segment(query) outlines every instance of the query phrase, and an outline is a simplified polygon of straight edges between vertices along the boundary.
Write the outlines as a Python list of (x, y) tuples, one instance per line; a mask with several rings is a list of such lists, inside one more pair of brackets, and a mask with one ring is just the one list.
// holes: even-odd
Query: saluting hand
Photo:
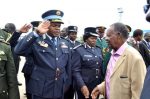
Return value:
[(89, 97), (89, 91), (87, 87), (88, 86), (83, 86), (81, 89), (81, 91), (85, 98), (88, 99)]
[(18, 32), (21, 33), (27, 33), (31, 27), (31, 24), (26, 24), (24, 25), (20, 28)]
[(36, 29), (36, 32), (41, 35), (47, 33), (48, 29), (49, 31), (50, 21), (43, 21), (43, 23), (42, 21)]
[(94, 88), (91, 94), (92, 99), (96, 99), (100, 93), (98, 86)]

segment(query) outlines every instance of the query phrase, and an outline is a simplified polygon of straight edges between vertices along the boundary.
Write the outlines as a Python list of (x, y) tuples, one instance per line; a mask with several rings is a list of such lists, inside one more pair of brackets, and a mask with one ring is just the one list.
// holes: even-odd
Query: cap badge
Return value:
[(57, 10), (56, 15), (60, 16), (62, 14), (60, 13), (62, 12), (58, 11)]

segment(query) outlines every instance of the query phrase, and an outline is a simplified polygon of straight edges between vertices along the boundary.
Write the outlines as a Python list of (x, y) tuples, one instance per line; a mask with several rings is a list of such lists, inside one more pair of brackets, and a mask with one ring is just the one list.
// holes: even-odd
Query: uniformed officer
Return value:
[(67, 40), (68, 39), (69, 40), (71, 47), (70, 45), (70, 49), (72, 49), (76, 46), (80, 44), (80, 42), (76, 40), (77, 38), (78, 27), (76, 26), (68, 26), (67, 30), (68, 36)]
[(71, 58), (70, 53), (69, 44), (67, 40), (63, 38), (60, 37), (60, 27), (63, 22), (62, 21), (63, 12), (59, 10), (50, 10), (42, 14), (42, 18), (46, 21), (44, 21), (38, 26), (34, 32), (32, 32), (21, 40), (20, 41), (17, 45), (14, 51), (18, 54), (26, 56), (27, 55), (32, 55), (33, 60), (34, 64), (34, 68), (32, 72), (31, 77), (27, 85), (27, 91), (32, 94), (32, 99), (63, 99), (64, 91), (66, 88), (63, 87), (67, 87), (70, 85), (69, 76), (71, 72), (70, 61)]
[[(79, 45), (80, 43), (80, 42), (76, 40), (77, 36), (78, 28), (77, 26), (68, 26), (67, 29), (68, 38), (66, 39), (69, 41), (70, 49), (72, 50), (74, 47)], [(74, 99), (74, 94), (75, 90), (73, 86), (73, 80), (72, 78), (72, 83), (68, 90), (67, 89), (67, 93), (66, 91), (64, 97), (65, 95), (65, 99)]]
[(97, 32), (99, 36), (97, 40), (96, 45), (100, 47), (102, 49), (103, 59), (104, 59), (103, 62), (103, 68), (102, 72), (103, 80), (104, 80), (107, 67), (107, 65), (111, 55), (110, 51), (112, 50), (109, 48), (104, 36), (105, 34), (106, 27), (102, 26), (98, 26), (97, 28), (96, 26)]
[(72, 63), (73, 67), (72, 68), (73, 72), (73, 76), (75, 80), (76, 84), (78, 88), (77, 90), (78, 98), (79, 99), (91, 99), (91, 95), (90, 97), (91, 92), (95, 86), (101, 82), (101, 78), (102, 60), (102, 53), (100, 47), (96, 46), (96, 42), (98, 35), (96, 32), (96, 28), (92, 27), (89, 27), (85, 28), (83, 37), (84, 43), (85, 44), (80, 45), (75, 47), (74, 50), (72, 57)]
[[(11, 47), (15, 48), (15, 47), (17, 44), (22, 33), (27, 33), (31, 27), (31, 25), (30, 24), (26, 24), (22, 26), (19, 30), (14, 32), (12, 35), (12, 37), (11, 37), (9, 42), (11, 46)], [(32, 62), (32, 58), (26, 58), (26, 61), (23, 67), (22, 73), (23, 72), (24, 73), (25, 81), (26, 84), (29, 79), (29, 74), (31, 73), (32, 69), (33, 68), (31, 64)], [(27, 97), (27, 99), (31, 99), (31, 95), (28, 93), (26, 93)]]
[[(9, 36), (9, 39), (8, 37), (6, 41), (10, 43), (11, 48), (12, 52), (15, 65), (17, 74), (18, 74), (20, 61), (20, 57), (14, 53), (14, 48), (15, 46), (14, 45), (18, 44), (16, 42), (18, 41), (14, 42), (10, 41), (12, 36), (16, 30), (16, 27), (14, 23), (6, 23), (5, 28), (2, 30), (6, 31)], [(22, 85), (23, 84), (18, 81), (18, 85)]]
[[(31, 94), (27, 91), (27, 83), (29, 82), (32, 72), (32, 71), (34, 67), (32, 66), (34, 66), (33, 61), (32, 55), (26, 55), (25, 58), (25, 63), (23, 67), (22, 72), (24, 73), (25, 81), (26, 91), (25, 95), (27, 96), (27, 99), (32, 99), (32, 98)], [(40, 21), (32, 21), (31, 23), (32, 27), (32, 31), (33, 31), (37, 28), (35, 27), (39, 27), (37, 26), (42, 22)], [(27, 33), (31, 27), (30, 25), (31, 24), (27, 25), (23, 28), (20, 30)], [(26, 31), (24, 31), (25, 28)]]
[(20, 99), (19, 91), (17, 83), (17, 78), (16, 71), (12, 55), (10, 46), (6, 44), (7, 43), (3, 40), (0, 40), (0, 99)]

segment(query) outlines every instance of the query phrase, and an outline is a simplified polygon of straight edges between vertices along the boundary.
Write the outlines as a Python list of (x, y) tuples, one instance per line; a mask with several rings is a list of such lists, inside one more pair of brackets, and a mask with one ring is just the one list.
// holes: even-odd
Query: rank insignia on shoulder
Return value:
[(43, 41), (40, 41), (38, 42), (40, 46), (47, 48), (48, 46), (48, 44)]
[(83, 44), (80, 44), (76, 46), (72, 49), (75, 49), (81, 46)]
[(61, 42), (61, 48), (68, 48), (68, 46), (64, 43), (66, 42)]
[(4, 55), (5, 54), (4, 51), (0, 51), (0, 55)]

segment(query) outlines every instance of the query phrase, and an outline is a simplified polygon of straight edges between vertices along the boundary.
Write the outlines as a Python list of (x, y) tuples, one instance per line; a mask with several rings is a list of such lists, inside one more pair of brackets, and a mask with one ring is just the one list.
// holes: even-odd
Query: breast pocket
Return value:
[(95, 60), (93, 59), (96, 59), (92, 56), (88, 57), (83, 57), (83, 64), (86, 64), (87, 67), (93, 64)]

